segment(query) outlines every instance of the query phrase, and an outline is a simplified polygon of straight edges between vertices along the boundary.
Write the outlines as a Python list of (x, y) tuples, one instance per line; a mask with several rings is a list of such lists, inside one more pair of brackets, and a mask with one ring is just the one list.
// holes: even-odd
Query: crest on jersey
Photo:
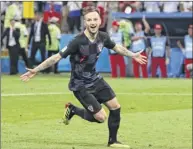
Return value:
[(89, 111), (94, 112), (94, 109), (92, 105), (89, 105), (88, 108)]
[(101, 43), (99, 43), (98, 46), (99, 51), (101, 52), (103, 47), (103, 44)]

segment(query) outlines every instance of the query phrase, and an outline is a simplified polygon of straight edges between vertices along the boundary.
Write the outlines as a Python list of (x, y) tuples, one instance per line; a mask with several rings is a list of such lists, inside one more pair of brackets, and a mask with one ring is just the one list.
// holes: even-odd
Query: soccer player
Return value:
[(21, 76), (21, 81), (27, 81), (33, 77), (40, 71), (45, 69), (58, 62), (60, 59), (65, 58), (70, 54), (70, 60), (72, 68), (71, 73), (71, 77), (69, 85), (70, 89), (83, 106), (85, 108), (79, 108), (69, 102), (66, 106), (66, 112), (64, 116), (64, 123), (68, 124), (75, 114), (76, 115), (90, 122), (103, 123), (107, 117), (105, 111), (100, 104), (104, 104), (109, 108), (110, 114), (108, 120), (109, 135), (108, 146), (111, 147), (129, 148), (129, 146), (120, 143), (117, 139), (117, 134), (121, 120), (120, 115), (121, 107), (112, 88), (105, 82), (101, 76), (97, 73), (95, 68), (97, 60), (101, 51), (104, 47), (115, 50), (118, 53), (125, 56), (130, 56), (140, 63), (143, 64), (147, 62), (146, 57), (141, 55), (141, 51), (137, 53), (133, 53), (122, 46), (114, 43), (110, 38), (107, 33), (99, 31), (99, 27), (101, 23), (100, 16), (98, 10), (93, 8), (89, 8), (84, 10), (84, 23), (86, 28), (83, 33), (78, 35), (69, 43), (67, 47), (63, 48), (59, 53), (52, 56), (33, 69), (26, 69), (29, 71), (22, 75)]

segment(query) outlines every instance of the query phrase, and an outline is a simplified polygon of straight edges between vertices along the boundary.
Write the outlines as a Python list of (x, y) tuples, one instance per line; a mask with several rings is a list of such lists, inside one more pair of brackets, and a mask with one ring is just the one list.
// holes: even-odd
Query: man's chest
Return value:
[(105, 45), (101, 42), (96, 42), (98, 43), (86, 44), (82, 44), (79, 46), (79, 50), (78, 54), (79, 52), (78, 57), (80, 58), (78, 58), (80, 63), (84, 63), (85, 62), (89, 64), (95, 64), (95, 63), (98, 59), (101, 52), (103, 48), (103, 45)]
[(101, 52), (103, 48), (104, 44), (103, 42), (96, 42), (98, 43), (83, 44), (82, 43), (79, 47), (79, 52), (81, 56), (86, 56), (95, 55), (99, 55)]

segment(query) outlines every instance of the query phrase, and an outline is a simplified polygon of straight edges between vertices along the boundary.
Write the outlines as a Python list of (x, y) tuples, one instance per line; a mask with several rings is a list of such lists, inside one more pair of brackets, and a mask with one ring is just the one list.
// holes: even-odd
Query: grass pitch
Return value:
[[(108, 135), (107, 123), (101, 124), (89, 123), (76, 116), (72, 120), (70, 125), (66, 126), (60, 122), (63, 115), (64, 104), (69, 101), (77, 105), (81, 105), (79, 103), (68, 90), (68, 83), (69, 79), (63, 75), (40, 75), (33, 79), (27, 83), (20, 82), (19, 76), (3, 76), (2, 78), (1, 90), (2, 98), (1, 104), (2, 126), (2, 149), (109, 149), (106, 147)], [(117, 94), (117, 97), (122, 106), (122, 116), (121, 126), (119, 130), (119, 140), (124, 143), (130, 145), (134, 149), (192, 149), (192, 80), (178, 79), (115, 79), (105, 78), (108, 83), (110, 84)]]

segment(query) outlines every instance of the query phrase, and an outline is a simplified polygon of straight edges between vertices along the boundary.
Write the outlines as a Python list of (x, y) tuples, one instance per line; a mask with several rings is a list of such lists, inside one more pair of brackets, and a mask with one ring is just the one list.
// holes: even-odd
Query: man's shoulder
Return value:
[(80, 33), (76, 35), (72, 38), (71, 42), (81, 43), (79, 42), (83, 41), (84, 37), (84, 34), (82, 33)]
[(188, 34), (184, 36), (184, 38), (188, 38), (190, 36)]
[(99, 35), (103, 37), (106, 37), (110, 35), (107, 33), (107, 32), (99, 31)]

